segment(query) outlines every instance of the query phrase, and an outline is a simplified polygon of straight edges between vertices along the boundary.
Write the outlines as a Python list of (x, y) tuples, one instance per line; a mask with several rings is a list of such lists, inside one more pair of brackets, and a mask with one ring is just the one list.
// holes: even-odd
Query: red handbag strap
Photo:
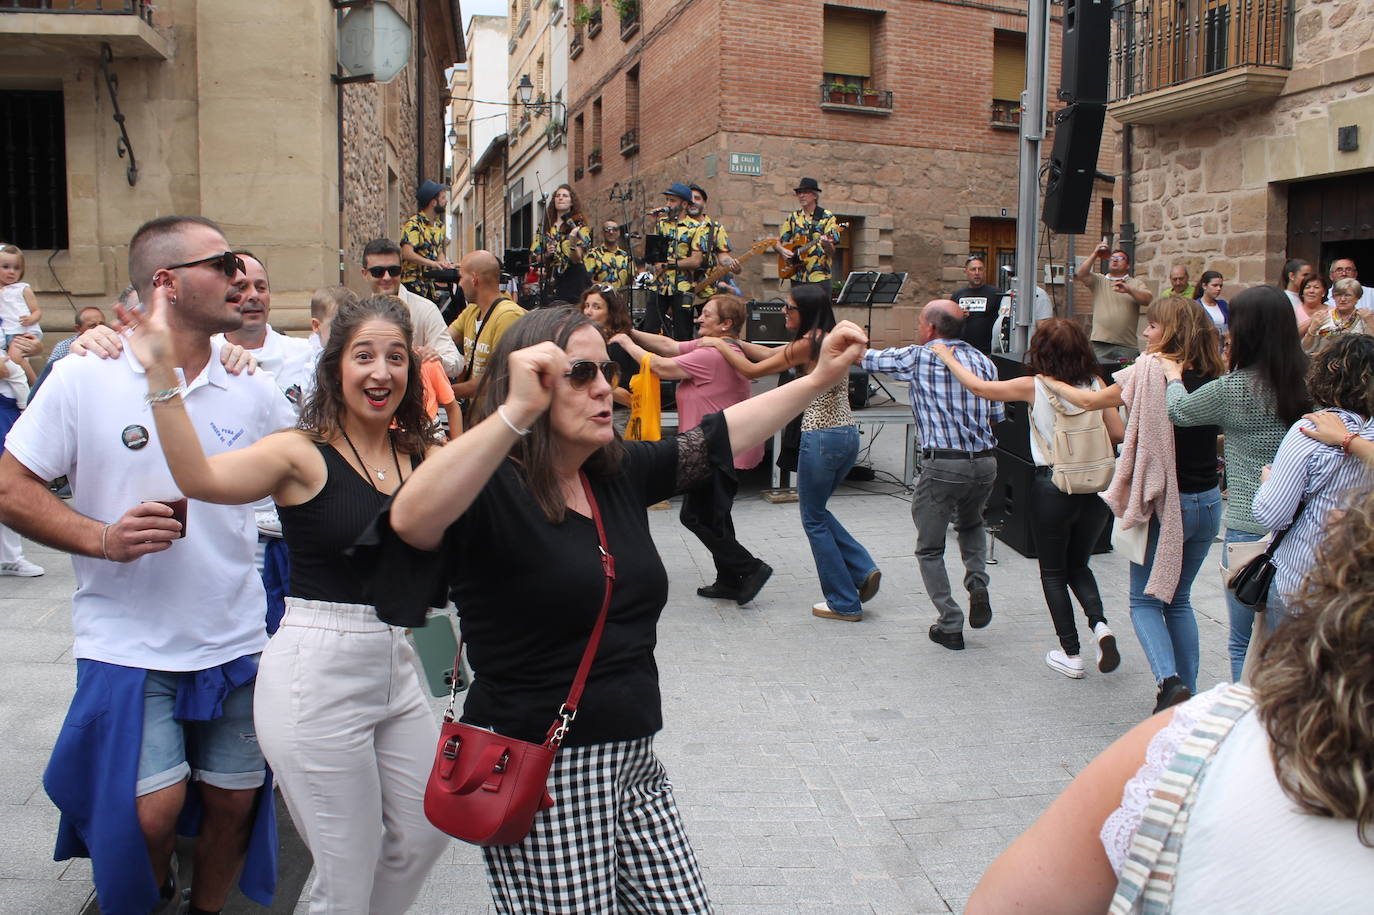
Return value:
[[(612, 598), (615, 569), (614, 556), (610, 553), (599, 507), (587, 476), (580, 470), (579, 475), (597, 533), (600, 558), (605, 580), (605, 585), (602, 605), (567, 696), (546, 736), (545, 745), (556, 749), (561, 743), (576, 714), (589, 672), (603, 633)], [(463, 642), (460, 625), (454, 664), (453, 686), (444, 720), (453, 720)]]

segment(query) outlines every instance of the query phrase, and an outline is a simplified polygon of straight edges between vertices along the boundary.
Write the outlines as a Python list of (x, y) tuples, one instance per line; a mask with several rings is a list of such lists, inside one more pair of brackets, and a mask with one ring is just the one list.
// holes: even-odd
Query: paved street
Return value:
[[(881, 563), (883, 586), (860, 625), (818, 620), (809, 611), (820, 595), (795, 504), (771, 504), (756, 497), (760, 473), (740, 496), (734, 516), (742, 540), (777, 569), (771, 582), (751, 606), (703, 600), (693, 590), (711, 578), (709, 555), (677, 523), (676, 510), (652, 512), (654, 537), (672, 576), (671, 596), (659, 630), (665, 722), (656, 746), (669, 771), (715, 905), (721, 912), (957, 912), (994, 855), (1022, 830), (1093, 755), (1152, 709), (1155, 688), (1126, 614), (1126, 562), (1114, 554), (1093, 561), (1124, 658), (1118, 672), (1071, 681), (1045, 668), (1043, 654), (1056, 645), (1034, 565), (998, 542), (992, 581), (994, 619), (985, 631), (966, 630), (967, 650), (953, 653), (931, 643), (925, 633), (933, 617), (916, 568), (909, 496), (895, 484), (878, 482), (841, 490), (831, 507)], [(77, 913), (90, 895), (90, 863), (50, 860), (57, 814), (41, 788), (41, 773), (74, 684), (69, 604), (74, 579), (66, 558), (30, 544), (27, 556), (50, 570), (41, 579), (0, 579), (0, 635), (6, 658), (0, 669), (0, 796), (6, 828), (0, 832), (0, 913)], [(414, 912), (488, 912), (490, 908), (478, 850), (455, 842), (431, 876)], [(1208, 561), (1193, 592), (1202, 634), (1202, 686), (1224, 678), (1225, 613), (1214, 561)], [(900, 427), (886, 427), (872, 449), (879, 474), (901, 475)], [(955, 582), (958, 551), (951, 539), (948, 557)]]

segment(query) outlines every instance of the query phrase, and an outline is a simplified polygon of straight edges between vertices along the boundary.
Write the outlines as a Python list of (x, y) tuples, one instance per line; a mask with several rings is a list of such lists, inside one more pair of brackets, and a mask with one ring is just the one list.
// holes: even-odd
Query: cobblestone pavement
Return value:
[[(695, 588), (712, 578), (709, 556), (668, 510), (651, 512), (653, 535), (669, 569), (672, 592), (659, 629), (665, 727), (655, 746), (673, 778), (677, 798), (717, 910), (724, 912), (959, 912), (986, 866), (1100, 749), (1150, 712), (1155, 688), (1127, 615), (1125, 560), (1109, 554), (1092, 561), (1124, 659), (1118, 672), (1102, 676), (1090, 664), (1085, 680), (1071, 681), (1045, 667), (1042, 656), (1056, 644), (1033, 563), (998, 542), (991, 589), (995, 613), (988, 629), (966, 630), (967, 650), (954, 653), (929, 642), (926, 631), (934, 617), (916, 568), (909, 494), (890, 482), (845, 486), (831, 508), (877, 559), (885, 576), (860, 625), (815, 619), (809, 609), (821, 597), (795, 504), (770, 504), (756, 496), (762, 473), (746, 483), (734, 513), (742, 541), (777, 570), (757, 600), (746, 607), (696, 597)], [(5, 826), (0, 832), (0, 913), (76, 913), (90, 893), (90, 862), (50, 860), (57, 814), (41, 788), (41, 773), (74, 685), (69, 602), (74, 583), (69, 561), (59, 554), (29, 544), (26, 554), (50, 571), (38, 579), (0, 578), (0, 734), (0, 798)], [(413, 912), (483, 912), (491, 909), (478, 849), (455, 842), (430, 877)], [(1193, 591), (1202, 635), (1202, 686), (1225, 678), (1225, 614), (1215, 562), (1207, 562)], [(873, 444), (872, 461), (881, 474), (901, 475), (901, 427), (886, 427)], [(947, 553), (953, 582), (961, 580), (953, 539)], [(294, 900), (280, 900), (276, 910), (292, 912)], [(262, 911), (243, 902), (234, 911)]]

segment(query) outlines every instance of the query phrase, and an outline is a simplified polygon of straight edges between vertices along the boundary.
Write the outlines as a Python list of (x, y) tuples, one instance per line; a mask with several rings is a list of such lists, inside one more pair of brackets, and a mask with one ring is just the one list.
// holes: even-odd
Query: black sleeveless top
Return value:
[[(296, 506), (277, 506), (290, 558), (290, 577), (288, 595), (304, 599), (344, 603), (368, 603), (366, 579), (357, 561), (344, 553), (374, 518), (388, 497), (377, 490), (330, 445), (315, 443), (327, 467), (326, 484), (313, 499)], [(418, 456), (411, 456), (412, 470), (418, 463)]]

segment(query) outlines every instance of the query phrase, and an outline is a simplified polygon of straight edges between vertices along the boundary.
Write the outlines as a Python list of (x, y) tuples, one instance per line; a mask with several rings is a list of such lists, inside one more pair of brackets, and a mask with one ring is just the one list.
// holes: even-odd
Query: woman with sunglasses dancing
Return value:
[[(859, 327), (842, 323), (828, 336), (812, 375), (709, 416), (697, 428), (659, 442), (623, 442), (611, 422), (611, 391), (618, 374), (599, 329), (572, 307), (531, 311), (502, 338), (482, 385), (472, 428), (421, 465), (390, 506), (389, 525), (410, 547), (385, 542), (374, 580), (392, 582), (397, 568), (414, 568), (417, 550), (439, 550), (437, 563), (461, 615), (462, 631), (476, 677), (462, 710), (464, 722), (540, 743), (569, 688), (603, 602), (605, 581), (593, 511), (601, 516), (615, 572), (607, 621), (577, 713), (553, 765), (547, 786), (555, 805), (536, 814), (531, 833), (517, 845), (483, 848), (497, 910), (526, 912), (709, 911), (709, 899), (673, 799), (671, 784), (651, 745), (663, 719), (655, 658), (656, 626), (668, 594), (668, 577), (651, 538), (646, 508), (676, 492), (731, 475), (731, 455), (753, 448), (846, 373), (865, 341)], [(397, 611), (410, 619), (421, 618), (423, 599)]]
[[(434, 428), (425, 416), (409, 312), (395, 296), (375, 296), (339, 307), (316, 369), (315, 389), (302, 410), (298, 429), (269, 435), (248, 447), (207, 458), (179, 398), (153, 401), (158, 437), (178, 487), (190, 498), (221, 504), (247, 504), (271, 494), (278, 506), (292, 566), (284, 619), (261, 656), (254, 710), (258, 741), (315, 863), (310, 912), (402, 912), (410, 906), (449, 839), (426, 821), (422, 806), (424, 784), (438, 731), (417, 676), (417, 661), (403, 630), (379, 621), (356, 563), (344, 552), (435, 443)], [(137, 322), (130, 342), (158, 396), (178, 389), (161, 294)]]
[[(815, 561), (824, 599), (811, 607), (813, 616), (844, 621), (862, 621), (862, 606), (877, 594), (882, 574), (868, 552), (827, 508), (827, 503), (857, 459), (859, 437), (848, 400), (847, 374), (809, 403), (804, 411), (797, 471), (798, 495), (802, 521)], [(818, 284), (799, 284), (791, 287), (785, 307), (785, 323), (794, 340), (774, 350), (755, 364), (724, 338), (701, 338), (701, 345), (714, 347), (736, 371), (751, 379), (795, 368), (813, 372), (825, 337), (836, 325), (828, 292)]]

